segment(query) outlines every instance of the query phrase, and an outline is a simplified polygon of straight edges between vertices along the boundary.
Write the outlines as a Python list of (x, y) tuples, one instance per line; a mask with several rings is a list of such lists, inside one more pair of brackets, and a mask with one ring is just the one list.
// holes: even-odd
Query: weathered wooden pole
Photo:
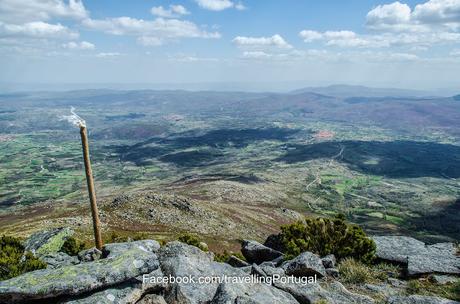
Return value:
[(83, 154), (87, 184), (89, 196), (91, 207), (93, 226), (95, 240), (95, 244), (97, 249), (101, 250), (103, 245), (101, 236), (100, 223), (98, 209), (96, 200), (96, 196), (92, 171), (90, 159), (88, 138), (87, 133), (86, 125), (80, 124), (80, 133), (82, 142)]

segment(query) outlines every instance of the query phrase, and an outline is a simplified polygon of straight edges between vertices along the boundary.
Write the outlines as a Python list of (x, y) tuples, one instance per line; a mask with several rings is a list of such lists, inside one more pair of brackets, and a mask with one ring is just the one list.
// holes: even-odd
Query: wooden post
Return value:
[(92, 171), (90, 159), (88, 138), (86, 126), (80, 125), (80, 131), (82, 143), (84, 163), (88, 190), (91, 206), (95, 243), (97, 249), (102, 250), (102, 241), (100, 227), (100, 223), (98, 209), (96, 200), (96, 196)]

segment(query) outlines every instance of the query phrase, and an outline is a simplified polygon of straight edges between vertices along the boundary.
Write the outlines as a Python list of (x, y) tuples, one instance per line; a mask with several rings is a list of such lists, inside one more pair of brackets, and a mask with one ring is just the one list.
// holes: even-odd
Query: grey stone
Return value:
[(243, 241), (241, 252), (249, 263), (254, 263), (259, 264), (266, 261), (271, 261), (284, 255), (280, 252), (265, 246), (255, 241), (248, 240)]
[(261, 304), (270, 303), (297, 304), (297, 302), (290, 294), (264, 284), (227, 283), (221, 283), (218, 287), (214, 296), (211, 302), (213, 304), (254, 303)]
[(447, 284), (454, 283), (460, 280), (460, 278), (458, 277), (446, 275), (432, 275), (430, 279), (434, 282), (438, 284), (443, 285)]
[(141, 241), (136, 241), (121, 243), (114, 243), (105, 245), (102, 250), (103, 256), (114, 257), (119, 255), (124, 254), (124, 252), (133, 248), (140, 248), (147, 251), (156, 253), (160, 249), (160, 245), (157, 241), (153, 240), (139, 240)]
[(278, 276), (280, 277), (285, 275), (285, 273), (283, 269), (281, 268), (274, 267), (267, 265), (262, 265), (262, 264), (258, 266), (263, 272), (265, 275), (271, 277)]
[(82, 262), (91, 262), (100, 259), (102, 255), (102, 251), (98, 250), (98, 249), (94, 247), (89, 249), (81, 251), (78, 254), (78, 259)]
[(330, 254), (322, 258), (321, 259), (322, 262), (324, 267), (327, 269), (328, 268), (335, 268), (336, 264), (336, 259), (334, 255), (332, 254)]
[(250, 264), (245, 261), (242, 260), (232, 255), (231, 255), (228, 260), (227, 263), (232, 266), (235, 267), (243, 267), (250, 266)]
[[(198, 278), (208, 277), (217, 277), (221, 278), (223, 276), (239, 278), (243, 279), (250, 276), (240, 268), (235, 268), (225, 263), (214, 262), (210, 256), (195, 247), (178, 242), (171, 242), (164, 246), (159, 251), (159, 258), (162, 270), (165, 276), (180, 277), (189, 276), (196, 281), (185, 282), (170, 284), (165, 292), (165, 299), (170, 304), (206, 303), (216, 298), (216, 302), (221, 297), (216, 295), (217, 290), (221, 282), (215, 280), (206, 284), (199, 284)], [(240, 296), (246, 296), (258, 302), (259, 297), (264, 297), (265, 300), (271, 297), (274, 299), (283, 299), (282, 303), (296, 303), (294, 299), (288, 294), (267, 285), (259, 283), (251, 283), (247, 284), (228, 284), (228, 290), (235, 293), (235, 297)], [(273, 303), (271, 300), (263, 303)]]
[(326, 270), (326, 274), (331, 277), (336, 278), (338, 278), (340, 275), (340, 273), (338, 269), (334, 268), (327, 268)]
[(460, 302), (438, 297), (426, 296), (416, 295), (413, 295), (409, 296), (394, 296), (390, 297), (387, 301), (388, 304), (459, 304)]
[(115, 304), (113, 303), (122, 304), (127, 304), (136, 303), (142, 296), (144, 292), (141, 283), (134, 283), (128, 282), (117, 286), (106, 289), (102, 291), (96, 292), (90, 295), (72, 299), (61, 302), (61, 303), (72, 304)]
[(25, 251), (29, 251), (38, 256), (42, 256), (47, 254), (56, 253), (60, 251), (63, 245), (68, 238), (74, 234), (73, 230), (67, 227), (63, 228), (56, 228), (44, 231), (41, 231), (33, 234), (24, 242)]
[(299, 277), (307, 276), (311, 276), (318, 275), (318, 277), (322, 277), (326, 276), (326, 272), (322, 262), (320, 258), (316, 255), (310, 252), (304, 252), (292, 260), (284, 262), (281, 267), (282, 267), (287, 275), (291, 275)]
[(142, 283), (142, 287), (149, 292), (157, 293), (162, 292), (168, 287), (167, 283), (163, 282), (162, 277), (163, 279), (164, 275), (160, 268), (158, 268), (152, 272), (136, 277), (136, 280)]
[(135, 304), (167, 304), (163, 296), (154, 294), (147, 294), (140, 300)]
[(412, 238), (403, 236), (374, 236), (373, 238), (377, 247), (376, 256), (383, 260), (401, 263), (407, 265), (407, 274), (410, 276), (416, 276), (433, 273), (446, 274), (460, 274), (460, 257), (456, 256), (456, 246), (452, 243), (440, 243), (432, 245), (427, 245), (422, 242)]
[(330, 284), (325, 284), (325, 286), (321, 286), (318, 282), (310, 282), (300, 283), (289, 279), (287, 280), (274, 280), (272, 285), (293, 295), (298, 302), (302, 304), (316, 303), (322, 300), (330, 304), (341, 304), (356, 303), (369, 304), (374, 302), (372, 298), (348, 291), (343, 285), (335, 281)]
[(58, 268), (64, 266), (75, 265), (80, 263), (80, 262), (77, 257), (73, 256), (71, 256), (63, 252), (55, 252), (57, 253), (52, 253), (41, 256), (40, 259), (47, 264), (47, 268), (49, 269), (53, 269)]
[(69, 266), (64, 266), (54, 269), (45, 269), (29, 272), (17, 277), (4, 281), (0, 282), (0, 302), (4, 301), (9, 302), (23, 302), (29, 300), (49, 298), (66, 295), (71, 296), (91, 291), (96, 289), (121, 283), (142, 274), (151, 272), (159, 267), (157, 256), (154, 253), (139, 245), (131, 248), (122, 254), (93, 262)]

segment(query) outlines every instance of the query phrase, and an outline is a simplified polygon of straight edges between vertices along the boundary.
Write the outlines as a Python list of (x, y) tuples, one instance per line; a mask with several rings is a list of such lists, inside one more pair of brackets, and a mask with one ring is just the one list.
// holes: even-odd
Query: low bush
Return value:
[(75, 256), (82, 250), (85, 248), (84, 243), (81, 242), (73, 237), (69, 237), (64, 243), (62, 247), (61, 246), (61, 251), (68, 254), (68, 255)]
[(215, 253), (214, 257), (214, 261), (223, 263), (227, 262), (232, 255), (244, 261), (246, 261), (246, 258), (239, 252), (229, 252), (226, 250), (222, 253)]
[(24, 247), (21, 243), (19, 239), (13, 237), (5, 236), (0, 237), (0, 280), (5, 280), (22, 274), (34, 270), (46, 268), (46, 264), (37, 258), (33, 256), (30, 252), (25, 252)]
[(206, 251), (207, 253), (208, 249), (206, 245), (205, 247), (204, 245), (196, 236), (189, 234), (184, 234), (180, 236), (179, 235), (178, 241), (197, 247), (203, 251)]
[(288, 259), (296, 256), (305, 251), (309, 251), (322, 256), (329, 254), (333, 254), (339, 259), (350, 257), (363, 262), (369, 263), (374, 259), (375, 255), (376, 246), (373, 240), (367, 237), (362, 228), (356, 225), (346, 223), (343, 216), (339, 216), (335, 218), (307, 218), (303, 221), (299, 221), (295, 223), (281, 227), (281, 241), (286, 255)]

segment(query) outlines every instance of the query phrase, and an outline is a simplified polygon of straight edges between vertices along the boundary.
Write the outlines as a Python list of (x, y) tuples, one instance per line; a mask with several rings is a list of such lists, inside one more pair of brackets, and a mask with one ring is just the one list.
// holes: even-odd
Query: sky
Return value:
[(281, 90), (299, 87), (345, 84), (430, 90), (460, 88), (458, 77), (460, 70), (460, 0), (391, 1), (377, 0), (174, 0), (0, 0), (0, 84), (0, 89), (19, 84), (34, 84), (45, 87), (72, 84), (95, 87), (109, 84), (146, 86), (151, 85), (185, 88), (191, 84), (217, 89), (240, 89)]

